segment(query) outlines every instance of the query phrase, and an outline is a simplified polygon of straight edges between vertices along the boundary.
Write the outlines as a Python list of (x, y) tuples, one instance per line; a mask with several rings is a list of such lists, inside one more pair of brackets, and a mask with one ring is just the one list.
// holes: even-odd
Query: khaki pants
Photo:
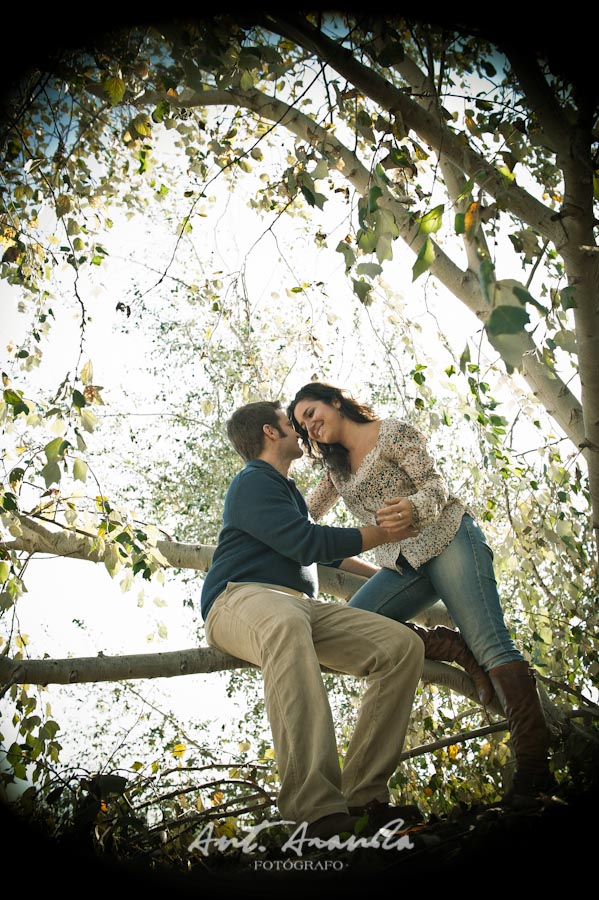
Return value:
[[(211, 608), (204, 627), (209, 645), (261, 667), (266, 707), (281, 784), (277, 807), (284, 819), (310, 822), (334, 812), (347, 812), (348, 806), (361, 806), (374, 799), (388, 801), (387, 783), (399, 763), (415, 693), (423, 668), (424, 644), (417, 634), (403, 624), (371, 612), (331, 602), (318, 602), (287, 588), (257, 583), (230, 583)], [(356, 725), (341, 771), (331, 710), (320, 667), (366, 679)]]

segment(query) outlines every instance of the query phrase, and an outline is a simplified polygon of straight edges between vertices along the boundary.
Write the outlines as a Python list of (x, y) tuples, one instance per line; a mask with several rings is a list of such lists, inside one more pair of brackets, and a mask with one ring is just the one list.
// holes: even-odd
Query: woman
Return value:
[(465, 643), (488, 676), (506, 715), (516, 762), (512, 788), (504, 800), (517, 804), (548, 790), (553, 784), (548, 762), (549, 736), (531, 668), (513, 643), (505, 625), (493, 568), (493, 556), (483, 533), (461, 500), (450, 492), (428, 452), (426, 439), (418, 429), (394, 417), (380, 419), (370, 407), (354, 400), (348, 392), (325, 383), (311, 382), (300, 389), (288, 408), (288, 416), (301, 437), (307, 454), (323, 462), (325, 475), (306, 498), (312, 517), (318, 521), (340, 497), (360, 522), (381, 524), (393, 518), (405, 525), (405, 539), (378, 548), (375, 558), (380, 567), (354, 595), (349, 604), (406, 622), (442, 598)]

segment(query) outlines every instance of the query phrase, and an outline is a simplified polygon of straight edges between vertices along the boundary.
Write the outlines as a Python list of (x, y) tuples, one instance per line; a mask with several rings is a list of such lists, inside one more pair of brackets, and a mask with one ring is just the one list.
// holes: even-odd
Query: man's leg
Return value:
[(207, 618), (205, 631), (208, 642), (223, 651), (261, 667), (266, 706), (281, 783), (278, 804), (283, 819), (311, 822), (333, 813), (347, 813), (347, 803), (341, 791), (341, 775), (331, 710), (313, 640), (311, 619), (314, 602), (285, 588), (275, 589), (270, 584), (229, 584), (216, 601)]
[(347, 751), (342, 776), (343, 792), (349, 807), (361, 807), (374, 800), (389, 802), (387, 782), (397, 767), (404, 742), (415, 693), (422, 671), (424, 656), (423, 641), (407, 626), (371, 612), (334, 603), (319, 603), (311, 600), (313, 605), (312, 620), (312, 633), (318, 659), (326, 668), (365, 678), (366, 684), (354, 732)]

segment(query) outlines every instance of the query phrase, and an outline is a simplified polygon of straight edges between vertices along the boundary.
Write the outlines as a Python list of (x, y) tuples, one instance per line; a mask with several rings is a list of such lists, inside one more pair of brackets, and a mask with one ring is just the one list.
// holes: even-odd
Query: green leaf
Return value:
[(375, 251), (377, 243), (377, 236), (374, 231), (366, 230), (359, 231), (357, 242), (359, 248), (365, 253), (371, 253)]
[(82, 452), (87, 449), (87, 445), (85, 442), (78, 429), (75, 429), (77, 449)]
[(99, 790), (101, 796), (105, 797), (110, 794), (117, 794), (122, 795), (127, 788), (128, 782), (125, 777), (116, 775), (100, 775), (95, 777), (94, 781), (96, 786)]
[(16, 497), (13, 493), (9, 492), (5, 492), (2, 497), (2, 507), (9, 511), (14, 511), (18, 510), (18, 506)]
[(103, 84), (103, 89), (113, 106), (121, 102), (124, 96), (126, 88), (125, 82), (120, 78), (113, 76), (106, 78)]
[(242, 90), (250, 90), (253, 88), (255, 81), (254, 77), (252, 73), (246, 69), (242, 72), (240, 80), (240, 86)]
[(326, 200), (325, 196), (315, 191), (314, 192), (304, 185), (303, 184), (300, 188), (302, 194), (310, 206), (315, 206), (322, 209)]
[(563, 309), (567, 310), (571, 308), (577, 308), (578, 305), (576, 301), (576, 289), (574, 285), (570, 285), (560, 291), (560, 298)]
[(392, 245), (393, 240), (390, 234), (386, 233), (381, 235), (377, 240), (376, 251), (377, 258), (380, 264), (381, 263), (386, 260), (392, 260), (393, 256)]
[(384, 209), (377, 209), (375, 213), (375, 231), (378, 237), (388, 234), (393, 238), (399, 237), (399, 229), (393, 213), (390, 210), (382, 208)]
[(13, 413), (16, 417), (20, 414), (28, 415), (31, 411), (28, 405), (22, 399), (23, 393), (15, 391), (9, 388), (4, 390), (3, 395), (4, 401), (9, 405), (13, 407)]
[(74, 479), (85, 483), (87, 478), (88, 469), (88, 465), (82, 459), (76, 458), (74, 462), (73, 469), (73, 475)]
[(2, 591), (0, 594), (0, 611), (4, 611), (11, 608), (14, 605), (15, 599), (8, 591)]
[(58, 437), (49, 442), (45, 447), (44, 451), (49, 464), (55, 462), (59, 459), (62, 459), (66, 450), (70, 446), (69, 442), (60, 437)]
[(572, 354), (578, 354), (578, 349), (577, 342), (575, 333), (570, 330), (559, 331), (555, 336), (555, 344), (565, 351)]
[(74, 236), (80, 233), (81, 229), (78, 222), (71, 218), (67, 222), (67, 234), (70, 236)]
[(455, 223), (454, 225), (456, 234), (464, 234), (466, 229), (465, 228), (465, 217), (464, 213), (459, 213), (455, 215)]
[(385, 186), (392, 184), (391, 180), (386, 173), (385, 169), (381, 163), (377, 163), (374, 169), (373, 174), (376, 181), (378, 185), (382, 184)]
[(495, 270), (492, 262), (487, 256), (481, 260), (479, 267), (479, 282), (485, 298), (489, 302), (491, 302), (489, 288), (494, 282), (494, 276)]
[(545, 315), (548, 311), (525, 289), (514, 285), (513, 290), (514, 295), (519, 299), (522, 304), (528, 303), (532, 305)]
[(530, 322), (529, 316), (525, 309), (513, 306), (500, 305), (494, 309), (486, 324), (486, 328), (489, 334), (493, 335), (506, 334), (516, 334), (524, 331), (524, 326)]
[(55, 204), (56, 214), (59, 219), (66, 215), (71, 209), (71, 202), (69, 197), (65, 194), (59, 194), (56, 198)]
[(358, 274), (365, 275), (370, 278), (374, 278), (382, 273), (382, 268), (379, 264), (375, 263), (366, 263), (360, 263), (356, 268), (356, 273)]
[(370, 190), (368, 196), (368, 212), (371, 213), (377, 209), (378, 205), (378, 201), (382, 194), (382, 189), (378, 185), (374, 185)]
[(79, 390), (73, 389), (73, 404), (78, 408), (82, 408), (87, 405), (87, 401), (86, 401), (84, 396)]
[(59, 483), (61, 479), (61, 471), (57, 462), (48, 462), (43, 468), (41, 473), (45, 482), (46, 488), (49, 488), (52, 484)]
[(404, 50), (402, 45), (398, 43), (393, 42), (385, 45), (378, 55), (377, 60), (380, 65), (386, 67), (390, 67), (398, 63), (402, 62), (405, 56)]
[(370, 302), (371, 285), (363, 280), (360, 280), (352, 279), (354, 293), (355, 293), (363, 304), (367, 306)]
[(350, 270), (353, 265), (355, 261), (355, 254), (352, 248), (348, 243), (344, 241), (340, 241), (336, 248), (336, 251), (341, 253), (344, 257), (345, 261), (345, 269), (346, 273)]
[(360, 109), (356, 117), (356, 126), (359, 133), (368, 140), (374, 142), (375, 138), (372, 128), (372, 117), (365, 109)]
[(413, 274), (412, 281), (415, 281), (419, 276), (430, 268), (435, 259), (435, 255), (434, 246), (428, 237), (423, 244), (413, 267)]
[(466, 368), (471, 359), (471, 355), (469, 346), (467, 343), (466, 346), (460, 357), (459, 366), (461, 372), (465, 375)]
[(152, 113), (152, 118), (154, 122), (158, 123), (162, 122), (165, 117), (169, 113), (171, 108), (169, 103), (165, 101), (161, 101), (156, 107)]
[(424, 215), (420, 220), (420, 225), (419, 229), (421, 233), (429, 234), (437, 232), (441, 226), (444, 209), (444, 204), (442, 204), (437, 206)]

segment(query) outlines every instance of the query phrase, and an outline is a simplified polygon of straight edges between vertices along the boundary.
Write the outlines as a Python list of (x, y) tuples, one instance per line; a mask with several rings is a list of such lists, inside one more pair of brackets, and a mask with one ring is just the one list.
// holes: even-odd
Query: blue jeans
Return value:
[(351, 598), (348, 605), (379, 613), (400, 622), (408, 621), (440, 600), (444, 602), (449, 613), (481, 667), (486, 670), (523, 658), (513, 643), (505, 624), (493, 567), (493, 554), (482, 531), (470, 515), (466, 513), (455, 537), (442, 553), (415, 569), (401, 555), (398, 562), (403, 572), (384, 568), (368, 580)]

